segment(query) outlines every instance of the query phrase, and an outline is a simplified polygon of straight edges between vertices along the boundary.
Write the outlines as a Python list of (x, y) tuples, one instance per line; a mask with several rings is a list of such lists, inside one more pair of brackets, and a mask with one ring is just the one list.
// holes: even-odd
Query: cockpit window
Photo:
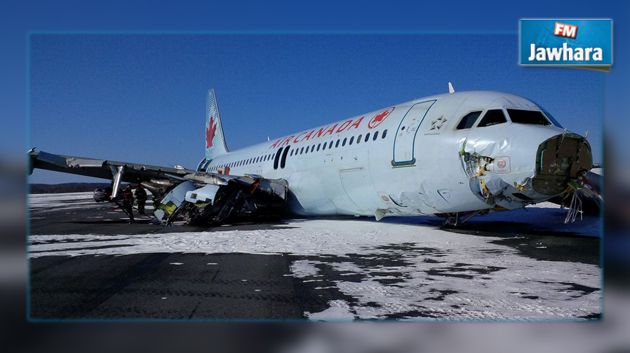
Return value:
[(542, 112), (538, 111), (533, 111), (512, 109), (508, 109), (508, 113), (513, 123), (527, 124), (538, 125), (551, 125), (551, 122), (544, 116)]
[(462, 118), (458, 125), (456, 129), (467, 129), (472, 127), (478, 118), (481, 114), (481, 111), (475, 111), (477, 112), (473, 112), (469, 113)]
[(561, 128), (563, 127), (554, 117), (554, 116), (549, 113), (549, 112), (544, 109), (541, 108), (545, 116), (550, 120), (553, 125)]
[(477, 127), (485, 127), (499, 124), (507, 122), (507, 120), (502, 110), (498, 109), (494, 109), (492, 110), (488, 110), (480, 122)]

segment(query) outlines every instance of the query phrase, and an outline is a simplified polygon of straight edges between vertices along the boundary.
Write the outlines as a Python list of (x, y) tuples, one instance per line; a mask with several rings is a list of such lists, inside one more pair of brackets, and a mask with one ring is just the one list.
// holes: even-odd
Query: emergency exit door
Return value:
[(414, 153), (415, 139), (421, 125), (435, 101), (435, 99), (414, 104), (407, 112), (399, 124), (394, 141), (393, 152), (393, 158), (391, 164), (396, 167), (401, 166), (409, 166), (414, 165), (416, 160)]

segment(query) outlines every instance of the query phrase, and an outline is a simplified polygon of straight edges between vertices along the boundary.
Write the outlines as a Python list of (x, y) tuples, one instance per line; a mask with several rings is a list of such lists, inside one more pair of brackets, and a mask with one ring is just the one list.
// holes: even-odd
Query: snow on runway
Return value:
[[(240, 229), (236, 227), (221, 227), (207, 231), (108, 235), (99, 233), (96, 225), (93, 234), (58, 234), (30, 235), (29, 257), (124, 255), (151, 253), (259, 254), (273, 256), (290, 256), (292, 260), (288, 274), (314, 291), (338, 292), (340, 298), (328, 301), (328, 308), (317, 312), (304, 312), (305, 316), (313, 320), (379, 319), (384, 318), (462, 320), (504, 320), (573, 319), (593, 317), (601, 313), (600, 267), (596, 264), (576, 261), (552, 261), (524, 255), (518, 248), (503, 244), (504, 236), (461, 234), (442, 229), (433, 222), (380, 222), (362, 218), (358, 219), (321, 219), (291, 220), (275, 226), (258, 229)], [(527, 238), (512, 235), (510, 239), (526, 242)], [(588, 234), (598, 227), (591, 223), (586, 228)], [(540, 219), (542, 211), (535, 211), (536, 218)], [(49, 198), (51, 205), (59, 201)]]

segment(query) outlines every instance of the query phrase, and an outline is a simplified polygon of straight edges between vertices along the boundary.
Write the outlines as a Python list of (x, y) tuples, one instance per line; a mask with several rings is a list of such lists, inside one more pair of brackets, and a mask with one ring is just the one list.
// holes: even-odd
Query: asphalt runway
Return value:
[(170, 319), (191, 320), (321, 320), (328, 321), (400, 319), (405, 320), (557, 321), (598, 319), (601, 315), (600, 219), (588, 217), (578, 224), (561, 224), (566, 211), (549, 206), (475, 218), (457, 229), (441, 227), (441, 220), (434, 217), (391, 219), (380, 222), (365, 218), (295, 219), (258, 224), (239, 224), (208, 229), (181, 225), (166, 226), (153, 224), (148, 217), (140, 217), (136, 224), (128, 224), (124, 213), (109, 203), (94, 203), (90, 193), (31, 195), (29, 248), (30, 274), (29, 317), (34, 320)]

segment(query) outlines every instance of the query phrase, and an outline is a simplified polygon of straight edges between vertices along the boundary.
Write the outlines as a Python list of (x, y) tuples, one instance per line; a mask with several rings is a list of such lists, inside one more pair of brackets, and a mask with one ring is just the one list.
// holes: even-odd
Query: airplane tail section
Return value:
[(218, 108), (216, 97), (213, 89), (209, 89), (206, 106), (205, 142), (205, 156), (206, 160), (210, 160), (220, 155), (227, 153), (228, 151), (225, 141), (223, 130)]

